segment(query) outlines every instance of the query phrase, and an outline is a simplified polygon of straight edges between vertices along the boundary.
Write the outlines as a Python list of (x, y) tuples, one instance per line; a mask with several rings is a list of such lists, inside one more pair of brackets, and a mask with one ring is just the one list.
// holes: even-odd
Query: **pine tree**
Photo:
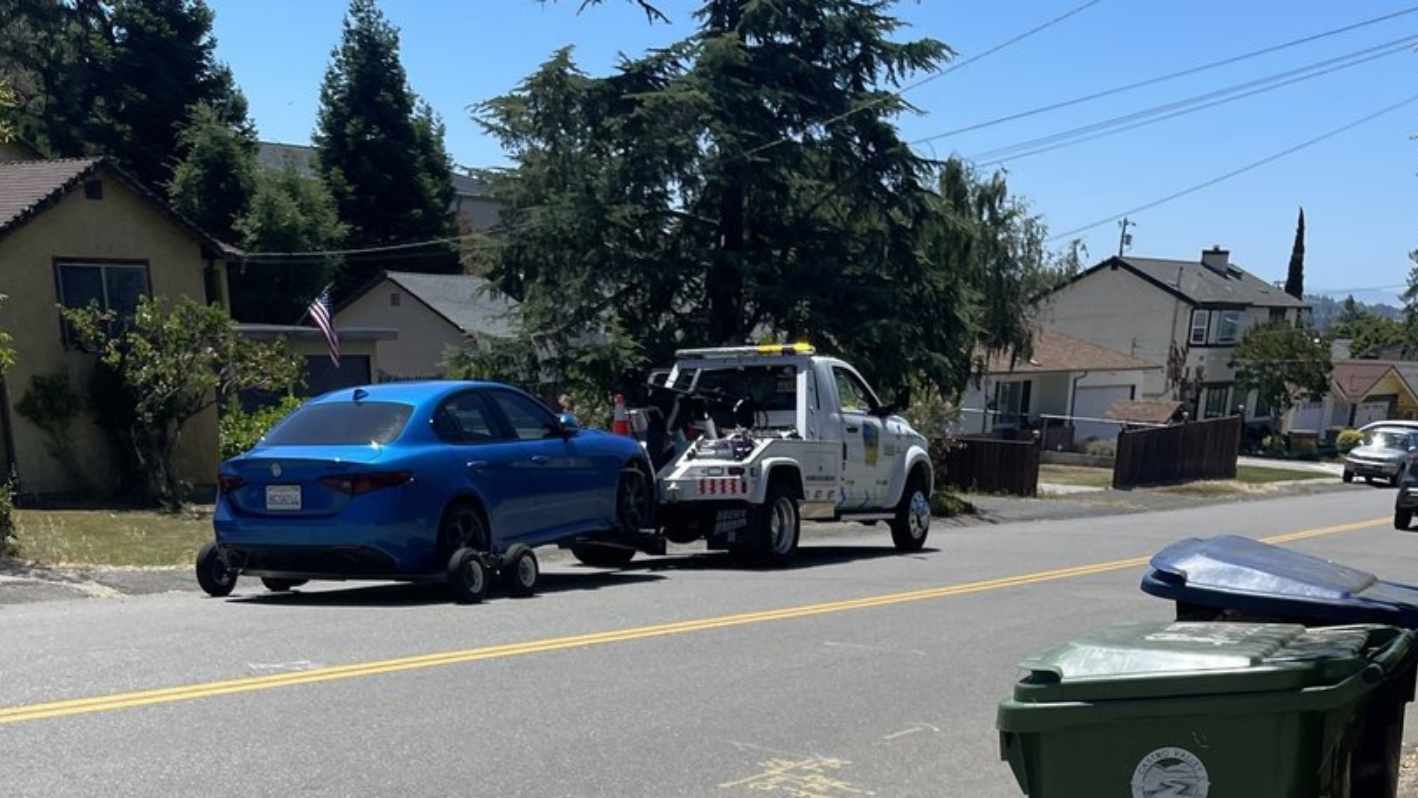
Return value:
[[(315, 140), (318, 151), (318, 166), (337, 204), (341, 221), (348, 226), (350, 248), (378, 248), (450, 238), (457, 233), (450, 210), (453, 197), (451, 161), (443, 145), (444, 128), (427, 104), (420, 102), (410, 89), (398, 54), (399, 34), (378, 9), (374, 0), (353, 0), (345, 17), (341, 44), (335, 49), (321, 89), (321, 103)], [(457, 249), (449, 242), (418, 248), (347, 257), (336, 283), (336, 294), (343, 297), (387, 267), (429, 272), (450, 272), (458, 270)]]
[(1296, 232), (1285, 285), (1284, 289), (1285, 293), (1299, 300), (1303, 300), (1304, 237), (1305, 227), (1303, 208), (1300, 208)]
[(191, 122), (179, 135), (179, 144), (186, 155), (175, 167), (168, 194), (173, 206), (205, 231), (228, 243), (237, 241), (234, 225), (239, 215), (245, 210), (255, 186), (256, 174), (256, 142), (250, 134), (225, 122), (218, 111), (205, 103), (199, 103), (194, 109)]
[(1410, 269), (1407, 281), (1407, 286), (1401, 297), (1404, 303), (1403, 314), (1403, 358), (1407, 360), (1418, 359), (1418, 249), (1409, 253), (1408, 258), (1415, 264)]
[[(325, 252), (342, 247), (347, 231), (339, 219), (334, 201), (321, 179), (301, 176), (290, 167), (280, 170), (261, 168), (256, 171), (255, 188), (247, 208), (234, 225), (244, 250), (254, 253), (294, 253)], [(263, 258), (258, 255), (244, 260), (228, 269), (232, 300), (232, 315), (240, 321), (291, 324), (299, 320), (308, 304), (335, 276), (342, 260), (337, 256), (274, 257)]]

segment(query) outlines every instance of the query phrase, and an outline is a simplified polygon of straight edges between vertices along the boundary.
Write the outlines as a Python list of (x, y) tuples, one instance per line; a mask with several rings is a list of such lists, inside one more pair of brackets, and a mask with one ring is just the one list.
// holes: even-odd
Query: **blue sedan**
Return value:
[(310, 400), (278, 422), (253, 449), (220, 464), (214, 521), (215, 539), (202, 548), (196, 563), (199, 585), (211, 596), (229, 596), (239, 574), (258, 576), (269, 590), (284, 591), (313, 579), (385, 579), (405, 581), (447, 581), (455, 599), (467, 603), (481, 601), (495, 576), (516, 596), (534, 591), (539, 571), (533, 548), (553, 543), (570, 548), (583, 563), (611, 567), (625, 565), (652, 535), (641, 534), (653, 517), (652, 469), (639, 443), (632, 438), (579, 428), (570, 416), (557, 417), (537, 399), (510, 386), (487, 382), (430, 381), (380, 384), (335, 391)]

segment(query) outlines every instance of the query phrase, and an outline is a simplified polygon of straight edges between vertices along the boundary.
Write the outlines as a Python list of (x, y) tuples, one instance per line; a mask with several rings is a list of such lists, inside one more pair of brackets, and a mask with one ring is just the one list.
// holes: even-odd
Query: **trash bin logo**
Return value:
[(1155, 750), (1140, 761), (1134, 771), (1131, 781), (1131, 793), (1134, 798), (1206, 798), (1209, 791), (1209, 779), (1207, 771), (1200, 759), (1184, 748), (1166, 747)]

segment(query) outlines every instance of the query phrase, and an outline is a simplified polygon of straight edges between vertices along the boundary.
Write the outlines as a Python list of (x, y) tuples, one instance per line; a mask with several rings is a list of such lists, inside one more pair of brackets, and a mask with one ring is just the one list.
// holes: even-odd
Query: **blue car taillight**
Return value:
[(381, 489), (405, 484), (413, 479), (413, 471), (396, 471), (394, 472), (380, 472), (321, 477), (319, 481), (322, 486), (334, 491), (353, 496), (359, 495)]
[(244, 485), (246, 481), (242, 476), (220, 473), (217, 476), (218, 489), (221, 494), (229, 494)]

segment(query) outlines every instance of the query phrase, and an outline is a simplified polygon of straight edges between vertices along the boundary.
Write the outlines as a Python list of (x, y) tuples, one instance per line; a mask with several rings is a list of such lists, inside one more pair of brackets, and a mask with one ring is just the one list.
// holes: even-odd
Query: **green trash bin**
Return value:
[(1415, 633), (1393, 627), (1373, 625), (1314, 628), (1288, 624), (1204, 623), (1125, 623), (1098, 630), (1020, 664), (1028, 672), (997, 710), (1001, 752), (1026, 795), (1039, 798), (1348, 798), (1348, 764), (1367, 699), (1389, 670), (1405, 664)]

